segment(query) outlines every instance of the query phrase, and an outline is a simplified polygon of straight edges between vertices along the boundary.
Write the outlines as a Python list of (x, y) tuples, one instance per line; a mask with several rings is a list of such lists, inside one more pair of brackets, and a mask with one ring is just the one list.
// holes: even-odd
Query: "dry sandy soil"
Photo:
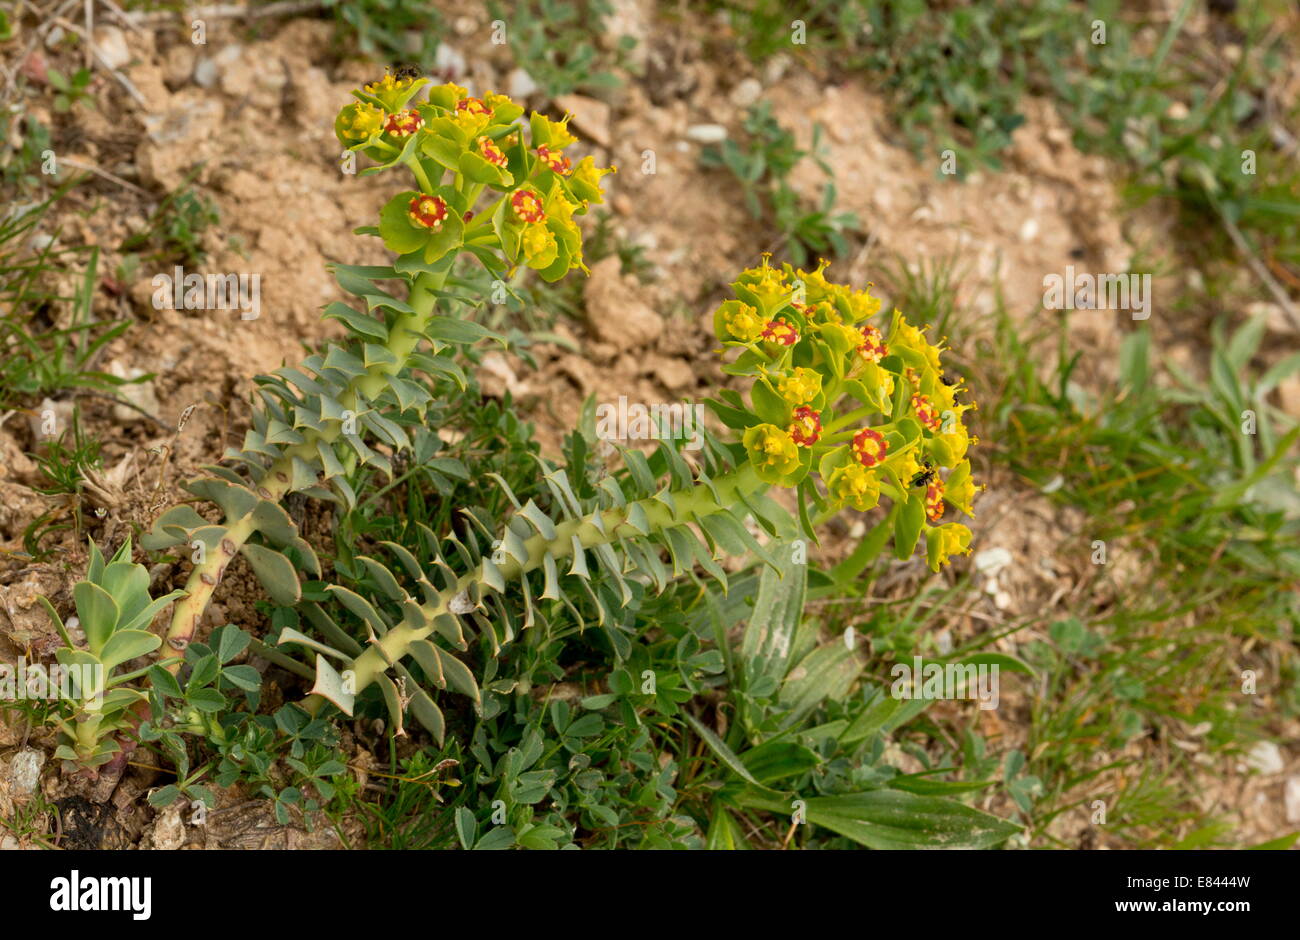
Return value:
[[(575, 419), (584, 396), (652, 401), (695, 396), (721, 380), (707, 318), (727, 282), (763, 250), (734, 182), (702, 168), (690, 128), (711, 123), (735, 130), (755, 87), (806, 146), (816, 122), (827, 128), (825, 158), (835, 168), (841, 206), (864, 220), (865, 239), (832, 273), (891, 292), (886, 272), (897, 256), (915, 264), (950, 258), (958, 261), (960, 318), (974, 336), (990, 328), (997, 288), (1014, 317), (1031, 324), (1041, 313), (1042, 275), (1073, 263), (1082, 270), (1125, 271), (1135, 248), (1159, 244), (1167, 224), (1151, 215), (1126, 224), (1111, 166), (1077, 152), (1051, 106), (1032, 101), (1003, 172), (952, 182), (899, 145), (882, 100), (859, 84), (831, 85), (789, 62), (759, 71), (678, 26), (650, 26), (645, 4), (620, 4), (621, 23), (640, 38), (642, 63), (655, 81), (631, 81), (607, 100), (530, 98), (532, 106), (568, 111), (597, 161), (617, 163), (608, 199), (612, 230), (652, 261), (655, 276), (645, 283), (621, 274), (615, 258), (596, 264), (585, 290), (587, 318), (559, 324), (580, 352), (542, 346), (538, 372), (498, 358), (489, 394), (509, 386), (550, 448)], [(358, 82), (375, 78), (375, 66), (339, 59), (324, 20), (262, 21), (255, 39), (234, 20), (212, 21), (205, 46), (167, 22), (136, 30), (104, 26), (97, 37), (135, 93), (100, 68), (93, 84), (96, 107), (54, 116), (33, 97), (31, 112), (56, 129), (55, 142), (66, 162), (98, 166), (117, 179), (91, 178), (69, 196), (61, 239), (103, 248), (102, 271), (114, 271), (122, 238), (142, 229), (153, 206), (197, 167), (194, 185), (218, 204), (222, 223), (206, 233), (206, 270), (262, 274), (262, 316), (246, 322), (233, 313), (154, 310), (149, 270), (127, 285), (105, 282), (94, 300), (98, 317), (138, 321), (102, 358), (104, 368), (156, 372), (135, 400), (169, 429), (190, 406), (197, 406), (180, 434), (101, 399), (81, 399), (86, 426), (104, 442), (103, 518), (89, 516), (90, 533), (104, 546), (143, 526), (181, 495), (177, 484), (242, 437), (249, 377), (298, 359), (304, 346), (336, 334), (317, 315), (337, 295), (325, 262), (376, 263), (383, 249), (350, 231), (373, 220), (392, 181), (340, 173), (332, 117)], [(1000, 473), (980, 502), (975, 549), (1006, 549), (1012, 563), (980, 577), (946, 626), (957, 637), (987, 632), (1026, 616), (1048, 624), (1084, 591), (1109, 592), (1086, 559), (1086, 519)], [(115, 812), (80, 803), (88, 843), (179, 846), (185, 839), (226, 846), (328, 844), (333, 834), (276, 827), (261, 809), (227, 797), (228, 823), (187, 837), (174, 813), (153, 814), (140, 800), (152, 777), (132, 772), (111, 799)], [(55, 636), (35, 600), (40, 592), (65, 602), (85, 548), (69, 536), (52, 564), (30, 564), (0, 555), (0, 653), (49, 652)], [(10, 414), (0, 427), (0, 548), (20, 550), (24, 526), (54, 504), (31, 489), (38, 481), (29, 414)], [(1245, 776), (1232, 767), (1209, 767), (1206, 774), (1205, 809), (1243, 811), (1242, 841), (1259, 841), (1287, 832), (1280, 793), (1287, 773)], [(490, 44), (485, 14), (466, 6), (450, 39), (466, 65), (448, 76), (479, 91), (506, 88), (513, 63), (506, 48)], [(1096, 386), (1110, 378), (1123, 324), (1115, 313), (1076, 322), (1075, 344), (1086, 352), (1079, 378)], [(232, 578), (210, 613), (213, 621), (258, 625), (253, 580)], [(1004, 743), (1024, 740), (1025, 689), (984, 730)], [(0, 724), (0, 759), (12, 765), (19, 748), (49, 741)], [(811, 198), (823, 181), (812, 161), (804, 161), (794, 180)], [(21, 67), (39, 90), (48, 52), (36, 51)], [(77, 798), (48, 765), (41, 784), (52, 797)], [(0, 817), (15, 798), (11, 765), (0, 779)], [(159, 570), (156, 585), (180, 581), (183, 571)], [(655, 174), (640, 173), (646, 149), (655, 151)], [(1084, 836), (1062, 825), (1060, 837), (1078, 845)], [(842, 526), (829, 551), (858, 533)], [(1118, 570), (1108, 576), (1119, 583), (1140, 573)]]

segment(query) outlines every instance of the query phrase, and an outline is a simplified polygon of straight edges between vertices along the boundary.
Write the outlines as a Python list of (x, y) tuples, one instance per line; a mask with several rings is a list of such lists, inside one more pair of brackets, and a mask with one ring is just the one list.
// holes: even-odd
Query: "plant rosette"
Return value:
[[(60, 756), (81, 768), (123, 767), (129, 736), (149, 715), (146, 693), (130, 684), (146, 676), (175, 688), (175, 675), (197, 642), (198, 625), (233, 559), (242, 556), (275, 603), (290, 609), (305, 601), (301, 575), (323, 576), (320, 561), (282, 505), (293, 493), (354, 508), (359, 497), (349, 479), (363, 463), (393, 479), (393, 456), (420, 446), (408, 429), (423, 424), (443, 388), (468, 382), (457, 357), (480, 339), (505, 340), (455, 311), (455, 305), (473, 306), (464, 290), (452, 290), (454, 262), (475, 257), (494, 278), (523, 263), (552, 281), (583, 265), (582, 233), (574, 218), (604, 198), (599, 181), (608, 173), (588, 157), (575, 162), (565, 151), (578, 141), (565, 122), (531, 114), (501, 94), (473, 98), (460, 86), (387, 76), (356, 91), (334, 121), (340, 142), (376, 163), (365, 174), (406, 167), (415, 183), (387, 200), (377, 224), (357, 231), (379, 237), (396, 256), (391, 265), (334, 265), (333, 276), (353, 302), (332, 302), (322, 315), (345, 325), (347, 338), (257, 381), (258, 393), (242, 446), (226, 451), (227, 463), (184, 485), (191, 493), (220, 507), (219, 522), (202, 516), (187, 502), (165, 510), (142, 540), (142, 548), (156, 552), (202, 544), (183, 590), (152, 601), (147, 570), (131, 563), (129, 542), (106, 564), (93, 544), (88, 576), (73, 589), (88, 644), (76, 647), (51, 604), (46, 605), (66, 644), (59, 661), (100, 670), (105, 681), (87, 682), (81, 699), (59, 706)], [(440, 743), (445, 729), (441, 713), (426, 691), (403, 698), (385, 670), (395, 668), (402, 683), (411, 677), (395, 659), (372, 665), (359, 644), (347, 653), (366, 665), (358, 688), (378, 682), (399, 730), (407, 706)], [(461, 588), (443, 597), (421, 571), (423, 606), (405, 598), (402, 630), (387, 633), (389, 642), (409, 635), (413, 643), (396, 654), (423, 656), (431, 649), (417, 643), (435, 629), (446, 629)], [(478, 702), (479, 690), (467, 667), (444, 648), (436, 671), (424, 658), (421, 668)], [(311, 709), (337, 689), (328, 664), (318, 660)], [(369, 601), (339, 584), (327, 587), (354, 613), (372, 611)], [(191, 710), (180, 731), (220, 738), (220, 729)], [(124, 661), (161, 650), (155, 667), (123, 675), (114, 672)], [(176, 601), (164, 638), (146, 630), (154, 613)], [(467, 648), (458, 628), (446, 641), (460, 650)], [(331, 698), (350, 714), (350, 693)], [(382, 284), (395, 280), (406, 290), (392, 295)], [(295, 642), (296, 631), (284, 628), (278, 642)], [(439, 579), (452, 570), (439, 558)], [(222, 672), (234, 683), (238, 665)], [(699, 499), (702, 513), (719, 508)], [(574, 550), (568, 540), (554, 551)]]
[(58, 728), (61, 733), (55, 756), (65, 761), (67, 767), (97, 768), (111, 760), (123, 749), (116, 737), (137, 723), (130, 710), (147, 699), (146, 692), (125, 685), (144, 671), (121, 674), (118, 667), (157, 650), (163, 641), (148, 629), (154, 617), (184, 592), (177, 590), (155, 599), (149, 593), (150, 577), (147, 567), (131, 562), (132, 541), (128, 538), (107, 563), (92, 539), (90, 543), (87, 577), (75, 585), (73, 592), (79, 625), (85, 636), (85, 646), (76, 645), (61, 617), (46, 597), (39, 598), (66, 645), (55, 651), (55, 660), (72, 674), (75, 696), (71, 700), (60, 697)]

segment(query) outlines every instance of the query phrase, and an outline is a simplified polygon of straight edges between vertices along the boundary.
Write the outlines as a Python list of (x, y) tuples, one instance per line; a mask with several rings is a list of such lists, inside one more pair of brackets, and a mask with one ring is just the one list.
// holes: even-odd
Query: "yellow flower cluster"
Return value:
[(942, 348), (895, 309), (887, 324), (870, 322), (881, 314), (881, 300), (871, 293), (827, 280), (825, 260), (811, 271), (771, 264), (766, 256), (760, 265), (743, 272), (732, 285), (734, 299), (725, 300), (714, 312), (713, 324), (724, 351), (737, 351), (725, 371), (754, 379), (748, 400), (732, 392), (726, 417), (739, 431), (752, 465), (765, 482), (794, 487), (812, 475), (822, 481), (817, 497), (829, 511), (847, 506), (862, 512), (877, 507), (883, 495), (890, 500), (896, 550), (909, 554), (923, 541), (930, 566), (936, 570), (954, 553), (969, 552), (970, 530), (958, 523), (939, 524), (945, 505), (971, 516), (976, 492), (967, 453), (972, 442), (963, 417), (974, 405), (960, 400), (964, 386), (943, 371)]
[[(603, 200), (601, 178), (615, 169), (597, 167), (590, 156), (575, 163), (562, 151), (578, 141), (566, 124), (534, 112), (523, 122), (524, 109), (507, 96), (490, 92), (479, 99), (453, 82), (432, 87), (428, 79), (388, 75), (353, 92), (356, 101), (344, 107), (335, 120), (336, 136), (351, 150), (366, 154), (384, 169), (401, 164), (410, 168), (421, 189), (397, 194), (383, 210), (379, 232), (388, 248), (400, 254), (418, 254), (427, 265), (465, 248), (499, 274), (520, 263), (537, 270), (548, 280), (557, 280), (573, 268), (584, 269), (581, 232), (573, 218)], [(478, 211), (477, 202), (486, 189), (502, 194), (491, 207)], [(415, 97), (427, 87), (425, 101)]]

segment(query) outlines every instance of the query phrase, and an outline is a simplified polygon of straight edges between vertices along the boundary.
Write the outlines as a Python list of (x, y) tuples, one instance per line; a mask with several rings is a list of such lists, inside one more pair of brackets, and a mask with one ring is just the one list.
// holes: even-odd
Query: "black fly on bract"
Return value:
[(930, 461), (927, 459), (922, 461), (925, 469), (914, 476), (909, 485), (915, 487), (929, 484), (935, 478), (936, 473)]

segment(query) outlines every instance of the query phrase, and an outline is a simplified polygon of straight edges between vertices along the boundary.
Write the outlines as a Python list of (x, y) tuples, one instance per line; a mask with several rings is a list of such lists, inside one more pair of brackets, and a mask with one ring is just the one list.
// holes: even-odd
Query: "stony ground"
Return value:
[[(1050, 105), (1033, 101), (1002, 173), (977, 173), (954, 185), (899, 144), (882, 99), (858, 83), (835, 84), (780, 58), (762, 70), (723, 50), (712, 31), (652, 22), (649, 4), (621, 3), (619, 28), (641, 39), (631, 65), (642, 73), (606, 101), (574, 95), (548, 102), (534, 90), (529, 104), (568, 112), (598, 163), (615, 162), (608, 207), (612, 235), (641, 249), (653, 268), (646, 280), (623, 274), (616, 256), (595, 264), (584, 289), (585, 315), (555, 327), (567, 343), (540, 347), (538, 371), (499, 356), (490, 361), (489, 394), (509, 388), (551, 449), (574, 420), (584, 397), (649, 401), (695, 396), (722, 380), (707, 319), (725, 284), (763, 251), (734, 180), (700, 167), (701, 142), (735, 130), (746, 106), (762, 98), (807, 146), (816, 122), (826, 128), (824, 159), (835, 168), (841, 206), (862, 219), (867, 237), (835, 273), (856, 282), (875, 281), (888, 299), (898, 258), (916, 266), (952, 259), (961, 273), (958, 298), (963, 326), (975, 338), (992, 328), (995, 290), (1026, 327), (1041, 316), (1042, 272), (1075, 263), (1085, 270), (1124, 271), (1135, 249), (1159, 256), (1172, 224), (1155, 214), (1122, 212), (1113, 167), (1079, 153)], [(350, 232), (372, 221), (390, 183), (340, 173), (332, 118), (352, 87), (375, 76), (376, 66), (340, 57), (327, 21), (303, 18), (260, 22), (253, 34), (231, 19), (214, 21), (202, 46), (165, 20), (134, 28), (102, 24), (95, 37), (109, 67), (96, 70), (93, 107), (58, 116), (34, 100), (31, 113), (55, 128), (64, 163), (104, 169), (68, 196), (62, 240), (102, 247), (101, 271), (113, 271), (122, 239), (141, 229), (160, 197), (188, 180), (216, 202), (222, 222), (206, 234), (207, 270), (262, 274), (262, 316), (249, 322), (232, 313), (155, 310), (146, 271), (126, 285), (106, 279), (93, 304), (98, 317), (135, 319), (137, 326), (107, 349), (99, 366), (123, 375), (156, 373), (130, 395), (152, 418), (101, 400), (82, 399), (83, 420), (104, 443), (105, 472), (91, 502), (106, 512), (88, 523), (101, 545), (118, 540), (134, 524), (144, 528), (179, 495), (177, 484), (242, 436), (249, 377), (298, 358), (303, 348), (335, 333), (317, 314), (338, 292), (325, 271), (326, 262), (377, 263), (383, 250)], [(1104, 592), (1143, 574), (1119, 569), (1101, 584), (1078, 546), (1087, 542), (1087, 519), (1001, 473), (978, 504), (976, 578), (947, 628), (960, 638), (1031, 617), (1046, 624), (1084, 592)], [(0, 642), (7, 659), (25, 650), (47, 653), (55, 639), (35, 596), (65, 597), (85, 555), (81, 542), (67, 537), (56, 562), (36, 565), (0, 555)], [(1282, 790), (1300, 819), (1297, 767), (1280, 753), (1258, 756), (1263, 775), (1242, 775), (1238, 767), (1206, 767), (1205, 810), (1231, 805), (1247, 813), (1246, 842), (1286, 832)], [(11, 413), (0, 419), (0, 548), (16, 550), (31, 519), (58, 505), (35, 492), (33, 414)], [(486, 13), (465, 4), (448, 41), (447, 77), (475, 89), (528, 90), (507, 49), (490, 43)], [(0, 726), (0, 818), (37, 785), (69, 799), (64, 782), (36, 761), (46, 742), (28, 729)], [(155, 815), (140, 803), (148, 775), (119, 787), (110, 823), (88, 808), (89, 829), (109, 827), (127, 844), (171, 846), (183, 837), (174, 814)], [(1072, 338), (1085, 355), (1076, 378), (1099, 388), (1113, 376), (1120, 314), (1099, 313)], [(268, 824), (264, 813), (234, 800), (227, 818), (250, 820), (206, 836), (222, 845), (323, 843)], [(233, 578), (212, 611), (213, 620), (256, 623), (252, 579)], [(998, 717), (989, 712), (986, 734), (1013, 743), (1023, 739), (1023, 693)], [(16, 64), (38, 89), (53, 54), (37, 46)], [(795, 186), (813, 197), (824, 178), (808, 160), (795, 173)], [(842, 527), (827, 549), (834, 553), (860, 532)], [(1300, 387), (1286, 388), (1291, 414), (1300, 415)], [(1176, 325), (1161, 325), (1171, 347), (1183, 342)], [(1034, 635), (1029, 631), (1003, 643), (1009, 653)], [(1168, 273), (1162, 286), (1176, 292), (1180, 275)], [(67, 417), (71, 400), (49, 403)], [(652, 150), (655, 173), (641, 172)], [(182, 572), (159, 571), (163, 583)]]

